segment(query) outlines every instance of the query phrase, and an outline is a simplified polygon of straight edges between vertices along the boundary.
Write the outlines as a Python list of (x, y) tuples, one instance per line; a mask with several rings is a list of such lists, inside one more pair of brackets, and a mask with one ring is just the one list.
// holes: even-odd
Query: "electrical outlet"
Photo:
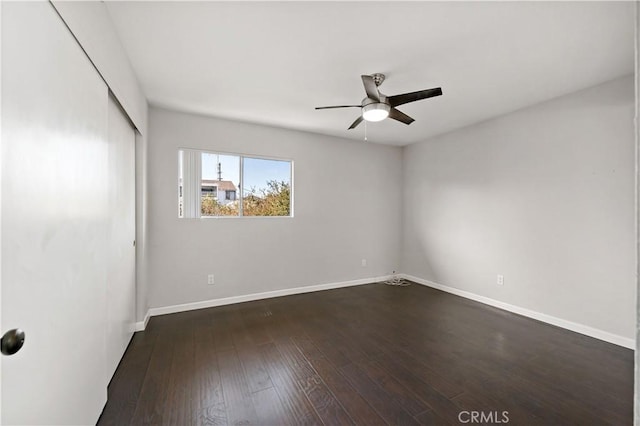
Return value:
[(362, 259), (361, 262), (362, 267), (366, 267), (367, 265), (367, 261), (366, 259)]
[(501, 286), (504, 285), (504, 276), (499, 274), (498, 276), (497, 274), (497, 284)]
[(215, 284), (214, 275), (215, 274), (209, 274), (208, 277), (208, 285), (213, 285)]

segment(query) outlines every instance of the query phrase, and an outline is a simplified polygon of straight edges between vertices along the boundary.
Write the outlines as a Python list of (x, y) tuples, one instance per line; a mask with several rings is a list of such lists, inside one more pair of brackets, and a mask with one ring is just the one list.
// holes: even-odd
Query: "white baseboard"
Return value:
[(217, 299), (153, 308), (149, 309), (143, 321), (136, 323), (136, 331), (143, 331), (146, 327), (150, 317), (161, 315), (188, 311), (244, 302), (305, 293), (347, 287), (367, 284), (384, 281), (393, 276), (389, 275), (348, 281), (322, 284), (263, 292)]
[(550, 324), (572, 331), (624, 347), (631, 349), (635, 349), (635, 343), (634, 339), (624, 337), (591, 327), (552, 316), (528, 309), (513, 305), (469, 292), (437, 283), (407, 274), (398, 274), (403, 278), (410, 281), (482, 303)]
[(143, 321), (142, 321), (135, 323), (135, 331), (143, 331), (145, 330), (150, 318), (150, 314), (149, 310), (148, 310), (144, 317)]

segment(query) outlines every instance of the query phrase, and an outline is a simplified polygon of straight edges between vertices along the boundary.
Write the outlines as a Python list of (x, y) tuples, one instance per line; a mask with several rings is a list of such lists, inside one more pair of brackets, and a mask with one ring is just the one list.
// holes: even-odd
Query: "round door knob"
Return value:
[(12, 355), (19, 351), (22, 347), (24, 343), (25, 337), (25, 333), (20, 329), (13, 329), (6, 332), (2, 337), (0, 341), (0, 352), (5, 355)]

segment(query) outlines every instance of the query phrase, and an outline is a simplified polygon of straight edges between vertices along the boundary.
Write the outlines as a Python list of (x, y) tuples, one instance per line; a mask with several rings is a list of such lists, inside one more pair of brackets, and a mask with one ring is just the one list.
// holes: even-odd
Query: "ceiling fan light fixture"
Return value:
[(388, 104), (379, 102), (381, 103), (373, 103), (366, 105), (362, 108), (362, 116), (366, 121), (373, 122), (377, 122), (383, 120), (389, 116), (390, 108)]

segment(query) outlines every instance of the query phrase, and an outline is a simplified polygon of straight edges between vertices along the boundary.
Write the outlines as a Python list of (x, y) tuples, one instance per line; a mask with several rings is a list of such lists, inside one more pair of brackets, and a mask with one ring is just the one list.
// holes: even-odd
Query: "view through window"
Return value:
[(288, 160), (273, 159), (184, 149), (179, 151), (179, 180), (178, 197), (179, 217), (184, 218), (236, 216), (292, 216), (292, 162)]

